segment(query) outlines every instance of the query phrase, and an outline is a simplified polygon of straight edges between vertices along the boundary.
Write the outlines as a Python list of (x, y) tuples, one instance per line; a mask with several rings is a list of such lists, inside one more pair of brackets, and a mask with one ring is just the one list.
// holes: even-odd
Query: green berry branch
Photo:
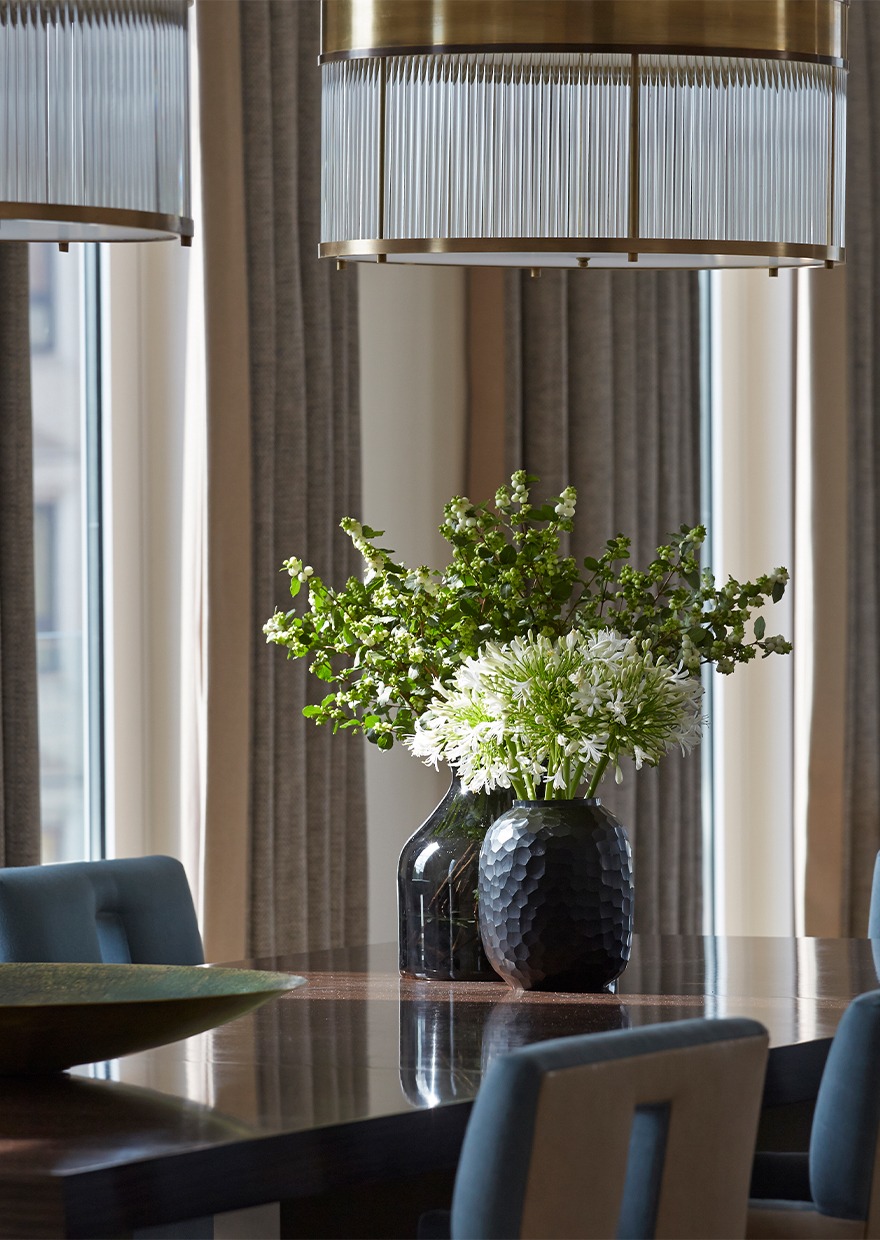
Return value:
[(766, 636), (764, 617), (756, 614), (768, 601), (780, 601), (789, 576), (784, 568), (745, 584), (730, 579), (720, 588), (698, 561), (706, 529), (683, 527), (642, 571), (629, 564), (631, 540), (621, 535), (609, 540), (601, 554), (579, 563), (561, 550), (563, 539), (573, 528), (577, 494), (572, 486), (536, 505), (530, 499), (534, 479), (520, 470), (496, 494), (492, 505), (454, 496), (445, 507), (440, 532), (451, 547), (451, 562), (440, 572), (423, 565), (413, 569), (395, 560), (393, 551), (378, 544), (385, 534), (346, 517), (341, 523), (365, 562), (363, 578), (352, 577), (341, 590), (327, 586), (311, 567), (295, 557), (284, 562), (294, 600), (305, 592), (305, 607), (277, 610), (264, 627), (267, 640), (285, 647), (290, 658), (309, 657), (311, 673), (332, 687), (320, 703), (303, 708), (317, 723), (362, 731), (383, 750), (414, 734), (417, 720), (429, 707), (439, 686), (448, 686), (461, 665), (489, 642), (506, 642), (532, 634), (553, 638), (610, 628), (694, 675), (707, 662), (725, 674), (760, 655), (790, 652), (790, 643), (778, 636)]

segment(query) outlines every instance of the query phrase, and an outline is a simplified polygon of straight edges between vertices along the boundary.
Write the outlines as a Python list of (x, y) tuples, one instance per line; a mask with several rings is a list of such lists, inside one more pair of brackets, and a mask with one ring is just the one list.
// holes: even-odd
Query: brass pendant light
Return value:
[(322, 0), (322, 210), (320, 255), (334, 259), (526, 267), (799, 267), (843, 262), (846, 107), (846, 0)]
[(185, 245), (192, 237), (189, 154), (188, 0), (0, 0), (0, 63), (4, 68), (0, 92), (0, 239), (51, 242), (180, 239)]

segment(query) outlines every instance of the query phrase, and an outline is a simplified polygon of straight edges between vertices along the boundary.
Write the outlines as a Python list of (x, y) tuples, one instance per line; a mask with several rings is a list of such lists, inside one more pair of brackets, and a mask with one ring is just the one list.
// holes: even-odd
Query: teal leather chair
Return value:
[(752, 1181), (748, 1237), (880, 1237), (880, 999), (880, 990), (860, 995), (847, 1008), (833, 1040), (819, 1088), (808, 1153), (761, 1153), (756, 1156)]
[(190, 965), (205, 963), (193, 900), (182, 864), (167, 855), (137, 858), (0, 869), (0, 962), (31, 961), (137, 963)]
[(880, 852), (878, 852), (875, 862), (869, 911), (868, 932), (868, 937), (872, 939), (880, 938)]
[(474, 1104), (458, 1164), (451, 1213), (434, 1212), (421, 1218), (421, 1237), (451, 1236), (455, 1240), (509, 1240), (513, 1238), (662, 1237), (727, 1238), (744, 1235), (749, 1181), (765, 1074), (768, 1039), (764, 1027), (751, 1020), (692, 1020), (550, 1041), (520, 1048), (492, 1062)]

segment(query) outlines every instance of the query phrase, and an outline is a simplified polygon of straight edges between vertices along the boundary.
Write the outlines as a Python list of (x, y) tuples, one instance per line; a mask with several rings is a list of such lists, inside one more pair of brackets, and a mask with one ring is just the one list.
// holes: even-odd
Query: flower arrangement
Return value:
[[(433, 762), (444, 756), (460, 766), (473, 787), (502, 786), (500, 733), (510, 731), (508, 783), (518, 791), (566, 794), (586, 778), (593, 791), (609, 763), (619, 770), (618, 757), (629, 753), (638, 763), (655, 763), (670, 744), (691, 745), (699, 738), (699, 669), (708, 662), (727, 675), (740, 663), (792, 649), (782, 637), (766, 635), (761, 606), (782, 597), (788, 577), (785, 568), (743, 584), (731, 578), (721, 588), (698, 561), (706, 529), (683, 527), (642, 571), (629, 564), (630, 540), (621, 535), (609, 540), (601, 554), (578, 562), (562, 549), (576, 513), (576, 491), (571, 487), (537, 505), (530, 500), (534, 479), (519, 470), (495, 495), (494, 506), (455, 496), (446, 506), (440, 531), (451, 547), (451, 563), (441, 571), (397, 563), (391, 550), (376, 544), (384, 534), (347, 517), (340, 523), (364, 559), (364, 575), (334, 590), (297, 557), (284, 562), (294, 599), (306, 588), (307, 607), (276, 612), (263, 628), (268, 641), (287, 647), (288, 657), (309, 657), (312, 674), (335, 688), (303, 711), (317, 723), (358, 730), (384, 750), (399, 740)], [(483, 748), (465, 737), (465, 720), (472, 719)], [(534, 703), (557, 700), (557, 706), (538, 711)], [(537, 715), (548, 722), (535, 734)]]
[(512, 787), (519, 798), (533, 801), (541, 788), (545, 799), (574, 798), (580, 785), (587, 783), (586, 797), (594, 794), (610, 761), (619, 773), (619, 756), (632, 756), (638, 770), (645, 762), (653, 766), (675, 743), (686, 753), (700, 740), (702, 722), (700, 714), (702, 687), (684, 668), (671, 666), (662, 655), (655, 660), (649, 643), (619, 636), (610, 629), (584, 633), (574, 630), (557, 640), (531, 633), (504, 645), (487, 643), (476, 658), (468, 658), (455, 673), (450, 687), (439, 687), (434, 702), (418, 721), (415, 734), (406, 741), (413, 753), (436, 766), (442, 758), (456, 769), (470, 792)]

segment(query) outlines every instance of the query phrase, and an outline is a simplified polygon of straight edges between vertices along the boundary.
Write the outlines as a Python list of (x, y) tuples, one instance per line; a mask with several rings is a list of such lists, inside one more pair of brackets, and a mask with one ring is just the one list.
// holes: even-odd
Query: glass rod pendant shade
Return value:
[(0, 239), (51, 242), (181, 239), (186, 245), (192, 237), (190, 190), (187, 0), (0, 0)]
[(528, 267), (627, 266), (694, 268), (811, 266), (845, 261), (846, 0), (394, 0), (322, 0), (322, 177), (321, 256), (349, 260)]

